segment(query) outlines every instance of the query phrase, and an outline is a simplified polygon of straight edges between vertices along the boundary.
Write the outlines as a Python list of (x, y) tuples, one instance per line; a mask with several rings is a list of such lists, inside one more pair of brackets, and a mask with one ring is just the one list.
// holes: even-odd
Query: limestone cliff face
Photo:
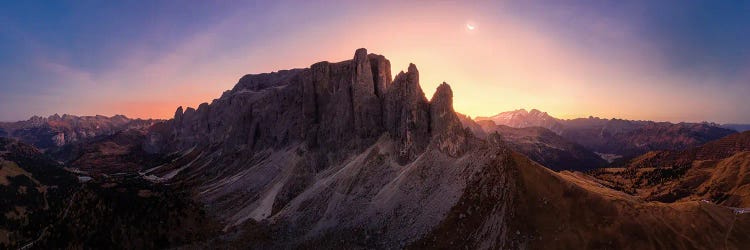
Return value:
[(373, 69), (367, 56), (367, 50), (358, 48), (352, 61), (353, 77), (351, 89), (352, 97), (352, 102), (354, 117), (354, 126), (358, 136), (366, 138), (379, 135), (382, 131), (380, 124), (380, 120), (382, 120), (382, 110), (380, 106), (380, 101), (376, 93), (376, 86)]
[[(429, 144), (433, 135), (431, 128), (433, 122), (438, 130), (460, 129), (460, 123), (452, 110), (452, 94), (447, 83), (440, 86), (434, 109), (427, 100), (419, 84), (419, 74), (416, 66), (412, 63), (406, 72), (400, 72), (392, 81), (389, 61), (381, 55), (370, 54), (364, 49), (357, 49), (353, 59), (336, 63), (324, 62), (316, 63), (305, 69), (284, 70), (272, 73), (243, 76), (233, 89), (211, 103), (203, 103), (196, 109), (188, 108), (183, 112), (182, 106), (176, 110), (174, 119), (170, 121), (172, 137), (169, 150), (183, 150), (196, 146), (220, 145), (228, 149), (246, 148), (255, 151), (271, 148), (280, 148), (304, 141), (307, 148), (314, 149), (326, 156), (324, 161), (337, 160), (346, 157), (346, 152), (361, 150), (370, 145), (386, 132), (397, 142), (398, 162), (404, 164), (414, 160)], [(431, 119), (433, 113), (439, 117)]]
[(377, 96), (382, 97), (386, 89), (390, 86), (392, 81), (390, 60), (389, 62), (383, 55), (369, 54), (367, 59), (370, 60), (370, 65), (372, 68), (373, 77), (375, 86), (375, 93)]

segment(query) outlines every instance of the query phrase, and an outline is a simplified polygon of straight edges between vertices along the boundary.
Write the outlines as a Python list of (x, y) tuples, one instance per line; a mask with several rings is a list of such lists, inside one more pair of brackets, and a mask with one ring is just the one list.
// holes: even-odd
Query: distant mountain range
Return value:
[[(61, 143), (46, 136), (68, 135), (40, 122), (44, 136), (17, 136), (19, 129), (8, 130), (15, 139), (0, 139), (1, 180), (0, 191), (13, 199), (3, 199), (1, 231), (12, 236), (0, 239), (0, 248), (54, 248), (315, 249), (627, 249), (684, 249), (741, 248), (750, 245), (750, 215), (736, 205), (743, 205), (744, 181), (725, 186), (723, 180), (742, 180), (747, 168), (732, 169), (734, 159), (743, 160), (745, 135), (710, 124), (682, 124), (594, 119), (559, 120), (535, 110), (475, 121), (453, 111), (453, 91), (446, 82), (439, 85), (430, 100), (424, 95), (414, 63), (392, 78), (388, 59), (359, 48), (350, 61), (316, 63), (307, 68), (243, 76), (233, 88), (211, 102), (192, 108), (178, 107), (172, 119), (130, 126), (128, 121), (91, 137), (76, 132), (76, 138), (92, 138), (73, 143)], [(647, 174), (648, 185), (628, 186), (617, 181), (631, 176), (607, 178), (571, 170), (585, 170), (597, 174), (606, 162), (593, 152), (630, 155), (663, 147), (678, 155), (652, 161), (639, 158), (618, 163), (637, 170), (636, 162), (658, 162), (661, 166), (646, 166), (642, 169), (664, 169), (663, 175)], [(673, 188), (675, 182), (684, 187), (700, 183), (711, 195), (696, 192), (670, 199), (642, 196), (641, 187)], [(713, 171), (716, 175), (701, 174), (706, 154), (731, 158)], [(682, 180), (684, 167), (696, 172), (696, 179)], [(69, 158), (63, 164), (49, 158), (55, 151)], [(43, 153), (24, 141), (55, 149)], [(56, 179), (40, 178), (47, 169)], [(49, 207), (43, 206), (45, 197), (54, 199)], [(695, 198), (712, 197), (707, 203)], [(667, 176), (681, 181), (668, 182)], [(706, 150), (692, 146), (703, 144)]]
[(750, 124), (722, 124), (721, 126), (725, 128), (731, 129), (735, 130), (739, 132), (742, 132), (750, 130)]
[(469, 129), (473, 134), (479, 138), (487, 139), (489, 135), (497, 135), (497, 139), (504, 142), (506, 145), (514, 150), (522, 153), (537, 162), (553, 170), (567, 170), (586, 171), (606, 166), (607, 162), (598, 155), (591, 151), (564, 138), (550, 130), (542, 127), (536, 126), (517, 128), (504, 125), (498, 125), (490, 120), (481, 120), (476, 122), (463, 115), (458, 115), (463, 126)]
[(500, 113), (491, 117), (477, 117), (474, 119), (478, 122), (488, 120), (492, 121), (498, 125), (502, 125), (514, 128), (541, 127), (546, 128), (558, 134), (562, 134), (564, 127), (559, 120), (546, 113), (533, 108), (530, 112), (524, 109), (519, 109), (519, 110), (503, 112)]
[(737, 132), (736, 130), (725, 128), (715, 123), (677, 123), (646, 121), (639, 121), (616, 119), (604, 119), (593, 117), (573, 119), (558, 119), (535, 109), (528, 111), (522, 109), (506, 112), (490, 117), (477, 117), (475, 121), (483, 121), (490, 120), (497, 124), (516, 128), (537, 127), (546, 128), (573, 142), (581, 145), (599, 154), (608, 154), (627, 158), (636, 156), (654, 150), (676, 150), (690, 148)]
[(97, 137), (111, 135), (117, 132), (129, 129), (145, 129), (161, 120), (151, 119), (131, 119), (121, 115), (117, 115), (109, 117), (99, 115), (95, 116), (77, 116), (65, 114), (61, 116), (56, 114), (45, 118), (37, 116), (32, 117), (28, 120), (15, 122), (0, 122), (0, 137), (4, 137), (15, 138), (23, 142), (33, 145), (42, 150), (61, 147), (67, 145), (88, 140)]

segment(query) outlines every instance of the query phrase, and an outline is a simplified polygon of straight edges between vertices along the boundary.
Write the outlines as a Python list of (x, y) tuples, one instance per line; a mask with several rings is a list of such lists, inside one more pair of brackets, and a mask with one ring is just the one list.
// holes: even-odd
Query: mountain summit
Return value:
[(518, 109), (518, 110), (503, 112), (490, 117), (476, 117), (475, 120), (478, 121), (491, 120), (496, 124), (515, 128), (538, 127), (543, 127), (549, 129), (554, 132), (560, 134), (564, 128), (557, 120), (557, 119), (551, 116), (546, 112), (542, 112), (536, 109), (532, 109), (531, 111), (527, 111), (524, 109)]

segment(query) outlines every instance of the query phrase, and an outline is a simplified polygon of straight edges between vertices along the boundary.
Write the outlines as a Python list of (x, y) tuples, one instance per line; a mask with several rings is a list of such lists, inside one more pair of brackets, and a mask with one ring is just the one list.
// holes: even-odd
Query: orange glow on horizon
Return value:
[[(589, 117), (686, 121), (713, 113), (722, 107), (694, 100), (694, 96), (719, 96), (712, 89), (677, 88), (669, 84), (686, 81), (689, 76), (675, 76), (662, 69), (658, 55), (647, 46), (635, 42), (616, 26), (598, 25), (592, 32), (613, 36), (613, 40), (631, 44), (632, 50), (593, 54), (513, 15), (483, 16), (476, 11), (456, 3), (442, 3), (421, 7), (421, 11), (414, 13), (407, 9), (373, 10), (373, 14), (343, 22), (335, 21), (303, 27), (297, 32), (270, 36), (259, 44), (229, 49), (216, 45), (221, 30), (233, 27), (216, 27), (216, 31), (197, 35), (165, 57), (156, 60), (135, 53), (131, 58), (123, 58), (121, 69), (92, 81), (117, 83), (98, 102), (103, 104), (83, 111), (100, 114), (102, 110), (117, 110), (128, 117), (149, 118), (171, 118), (178, 106), (195, 107), (204, 102), (210, 102), (232, 87), (243, 74), (270, 72), (284, 69), (305, 68), (316, 62), (350, 60), (356, 48), (366, 47), (369, 53), (382, 54), (391, 61), (393, 75), (406, 68), (410, 62), (416, 64), (420, 72), (421, 86), (429, 99), (439, 83), (448, 82), (453, 88), (455, 110), (472, 117), (493, 115), (500, 112), (524, 108), (536, 108), (559, 118)], [(138, 98), (118, 98), (119, 93), (138, 92)], [(145, 83), (146, 87), (130, 88), (129, 82)], [(221, 56), (203, 58), (220, 52)], [(669, 93), (670, 98), (664, 98), (664, 93)]]

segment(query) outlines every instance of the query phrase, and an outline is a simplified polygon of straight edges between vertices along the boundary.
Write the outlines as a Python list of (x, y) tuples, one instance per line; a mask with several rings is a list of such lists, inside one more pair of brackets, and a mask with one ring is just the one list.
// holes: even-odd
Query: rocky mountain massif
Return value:
[(680, 150), (701, 145), (705, 143), (738, 132), (733, 129), (725, 128), (717, 124), (709, 123), (679, 123), (675, 124), (667, 122), (639, 121), (616, 119), (604, 119), (593, 117), (572, 119), (568, 120), (555, 118), (544, 112), (533, 109), (529, 111), (523, 109), (514, 111), (504, 112), (491, 117), (477, 117), (475, 121), (492, 121), (497, 124), (516, 128), (537, 127), (547, 128), (573, 143), (577, 143), (594, 152), (611, 159), (624, 157), (628, 159), (653, 150)]
[[(173, 119), (153, 125), (145, 133), (114, 135), (95, 143), (78, 158), (90, 159), (87, 154), (106, 154), (108, 158), (97, 165), (108, 165), (143, 154), (154, 158), (136, 166), (133, 176), (120, 178), (101, 173), (83, 186), (98, 189), (84, 201), (70, 202), (75, 215), (84, 216), (90, 207), (96, 207), (112, 230), (103, 238), (130, 243), (122, 248), (156, 248), (180, 246), (186, 248), (385, 248), (552, 249), (556, 248), (673, 249), (718, 248), (739, 249), (750, 244), (750, 216), (723, 205), (696, 201), (654, 202), (603, 186), (600, 180), (579, 172), (553, 172), (519, 152), (501, 133), (477, 133), (477, 127), (461, 124), (467, 118), (453, 112), (452, 91), (448, 84), (441, 84), (428, 101), (420, 87), (417, 67), (413, 64), (392, 78), (387, 58), (357, 49), (353, 59), (336, 63), (319, 62), (309, 68), (243, 76), (234, 88), (217, 99), (194, 108), (178, 108)], [(98, 246), (87, 233), (105, 223), (81, 219), (72, 227), (54, 226), (69, 235), (85, 235), (64, 243), (56, 237), (40, 237), (41, 246)], [(116, 210), (120, 201), (129, 203), (127, 210)], [(143, 220), (151, 211), (160, 217)], [(189, 195), (195, 206), (178, 194)], [(171, 218), (156, 224), (156, 218)], [(63, 210), (57, 218), (68, 218)], [(86, 203), (102, 200), (104, 205)]]

